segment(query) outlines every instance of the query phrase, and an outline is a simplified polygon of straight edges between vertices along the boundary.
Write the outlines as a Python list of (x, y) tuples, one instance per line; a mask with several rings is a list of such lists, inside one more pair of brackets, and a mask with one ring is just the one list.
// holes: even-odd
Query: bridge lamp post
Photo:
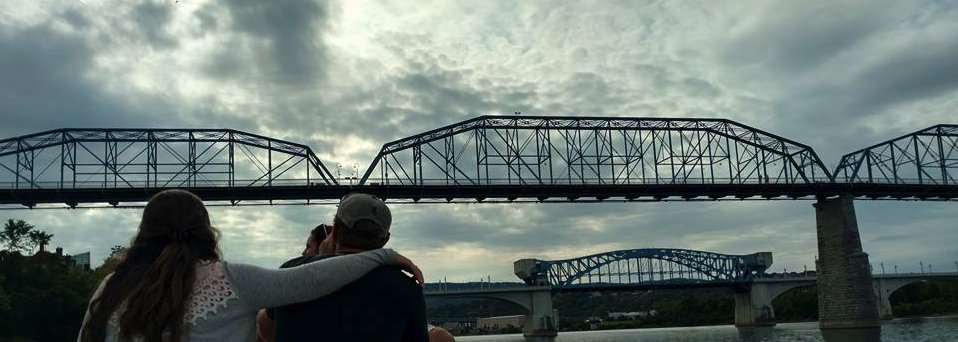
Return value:
[(894, 265), (895, 273), (896, 274), (898, 274), (898, 269), (897, 265), (898, 264)]
[(924, 272), (925, 274), (924, 269), (923, 261), (920, 261), (920, 268), (922, 275)]
[(341, 171), (342, 165), (341, 163), (337, 163), (337, 180), (341, 179)]
[(880, 264), (882, 271), (883, 276), (885, 273), (885, 269), (884, 264), (882, 261)]

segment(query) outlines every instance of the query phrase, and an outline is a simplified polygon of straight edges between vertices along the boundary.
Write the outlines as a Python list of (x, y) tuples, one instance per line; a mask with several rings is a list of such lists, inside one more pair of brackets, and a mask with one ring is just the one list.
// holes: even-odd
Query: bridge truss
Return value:
[[(243, 132), (225, 129), (59, 129), (0, 141), (0, 187), (22, 194), (13, 200), (28, 206), (55, 199), (74, 207), (78, 202), (105, 199), (112, 202), (123, 199), (144, 200), (153, 192), (167, 188), (190, 188), (200, 192), (241, 193), (253, 191), (263, 192), (273, 187), (299, 187), (334, 186), (338, 184), (324, 165), (307, 146)], [(242, 196), (223, 198), (238, 201)]]
[(386, 185), (550, 185), (565, 184), (588, 185), (677, 184), (803, 184), (831, 181), (831, 176), (813, 150), (808, 146), (724, 119), (603, 118), (599, 117), (534, 117), (483, 116), (386, 144), (368, 169), (362, 181)]
[(956, 125), (940, 125), (846, 155), (833, 174), (826, 169), (814, 150), (804, 144), (724, 119), (697, 119), (522, 116), (482, 116), (385, 144), (356, 185), (340, 184), (308, 146), (230, 129), (61, 129), (0, 140), (0, 205), (14, 204), (30, 207), (43, 203), (64, 203), (73, 208), (80, 203), (142, 203), (160, 189), (187, 188), (209, 201), (232, 204), (297, 203), (337, 199), (351, 191), (367, 192), (395, 202), (421, 202), (524, 201), (553, 202), (775, 199), (808, 199), (849, 194), (859, 198), (937, 200), (958, 199)]
[(550, 285), (557, 289), (638, 288), (692, 286), (734, 286), (748, 283), (757, 275), (761, 275), (773, 263), (770, 251), (747, 255), (730, 255), (683, 249), (656, 249), (652, 248), (614, 251), (570, 259), (550, 261), (527, 259), (517, 261), (515, 265), (517, 275), (528, 285)]
[(945, 186), (949, 185), (953, 186), (958, 185), (958, 125), (936, 125), (929, 128), (905, 135), (855, 152), (842, 157), (834, 174), (841, 180), (851, 183), (910, 184)]

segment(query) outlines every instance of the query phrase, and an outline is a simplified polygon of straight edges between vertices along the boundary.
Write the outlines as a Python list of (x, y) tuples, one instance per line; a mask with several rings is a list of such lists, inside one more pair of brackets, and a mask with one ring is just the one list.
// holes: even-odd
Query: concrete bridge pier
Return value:
[(780, 281), (755, 282), (746, 290), (735, 292), (735, 323), (736, 327), (769, 327), (777, 324), (772, 303), (773, 300), (783, 293), (791, 289), (808, 285), (801, 282), (794, 282), (784, 279)]
[(890, 320), (894, 318), (892, 310), (892, 307), (890, 303), (889, 298), (885, 297), (883, 298), (879, 298), (878, 302), (879, 308), (879, 315), (882, 320)]
[(551, 286), (496, 289), (491, 289), (476, 291), (454, 291), (425, 293), (427, 305), (444, 300), (460, 298), (492, 299), (514, 303), (522, 307), (525, 312), (525, 321), (523, 327), (523, 335), (527, 341), (554, 341), (558, 331), (558, 317), (553, 307)]
[(555, 311), (552, 304), (552, 292), (549, 290), (530, 292), (531, 298), (529, 312), (526, 317), (526, 322), (523, 328), (523, 336), (528, 339), (549, 338), (557, 336), (558, 328), (558, 323)]
[(843, 195), (836, 198), (820, 198), (814, 206), (816, 211), (818, 252), (819, 256), (816, 262), (818, 291), (819, 325), (824, 335), (831, 335), (826, 330), (841, 329), (862, 329), (880, 331), (879, 307), (872, 286), (872, 278), (867, 253), (863, 252), (852, 197), (848, 195)]
[(907, 278), (879, 278), (874, 282), (873, 289), (877, 302), (880, 318), (883, 320), (890, 320), (894, 318), (891, 304), (890, 303), (890, 298), (893, 293), (906, 285), (916, 282), (916, 280)]
[(771, 301), (774, 297), (769, 294), (768, 287), (761, 284), (754, 284), (751, 288), (745, 291), (735, 291), (735, 311), (734, 322), (736, 327), (752, 327), (773, 326), (776, 324), (774, 312)]

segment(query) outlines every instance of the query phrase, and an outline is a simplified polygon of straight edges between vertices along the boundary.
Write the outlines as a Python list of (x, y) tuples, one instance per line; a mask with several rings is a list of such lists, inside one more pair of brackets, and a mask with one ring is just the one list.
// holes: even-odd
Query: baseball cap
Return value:
[(351, 227), (357, 222), (361, 220), (369, 220), (375, 223), (384, 231), (388, 232), (391, 224), (391, 212), (384, 202), (378, 198), (368, 194), (360, 193), (351, 193), (342, 198), (337, 210), (336, 215), (347, 227)]

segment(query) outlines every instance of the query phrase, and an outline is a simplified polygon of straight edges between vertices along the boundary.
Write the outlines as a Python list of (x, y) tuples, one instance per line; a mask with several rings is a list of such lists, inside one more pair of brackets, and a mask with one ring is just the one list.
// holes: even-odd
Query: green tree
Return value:
[(0, 250), (0, 341), (63, 341), (75, 339), (92, 292), (103, 277), (102, 273), (76, 268), (70, 257), (51, 253), (38, 253), (28, 256), (21, 253), (49, 244), (53, 235), (37, 229), (32, 225), (22, 220), (9, 219), (0, 235), (0, 240), (6, 249)]
[(28, 233), (29, 242), (30, 250), (32, 253), (35, 249), (39, 248), (40, 251), (43, 251), (45, 246), (49, 244), (54, 235), (41, 230), (34, 229)]
[(54, 235), (41, 230), (23, 220), (8, 219), (4, 226), (3, 230), (0, 234), (0, 243), (6, 245), (6, 250), (20, 252), (34, 252), (38, 247), (41, 251), (50, 242)]
[(111, 251), (108, 257), (106, 258), (115, 258), (120, 257), (125, 253), (128, 248), (120, 245), (113, 245), (115, 246), (111, 247)]
[(10, 298), (8, 294), (6, 294), (2, 286), (4, 282), (2, 281), (4, 280), (2, 274), (0, 274), (0, 312), (2, 312), (11, 309), (10, 304)]
[(5, 224), (2, 232), (0, 232), (0, 243), (6, 244), (6, 249), (12, 251), (18, 251), (22, 252), (28, 250), (26, 245), (28, 242), (30, 232), (36, 227), (22, 220), (8, 219), (7, 223)]

